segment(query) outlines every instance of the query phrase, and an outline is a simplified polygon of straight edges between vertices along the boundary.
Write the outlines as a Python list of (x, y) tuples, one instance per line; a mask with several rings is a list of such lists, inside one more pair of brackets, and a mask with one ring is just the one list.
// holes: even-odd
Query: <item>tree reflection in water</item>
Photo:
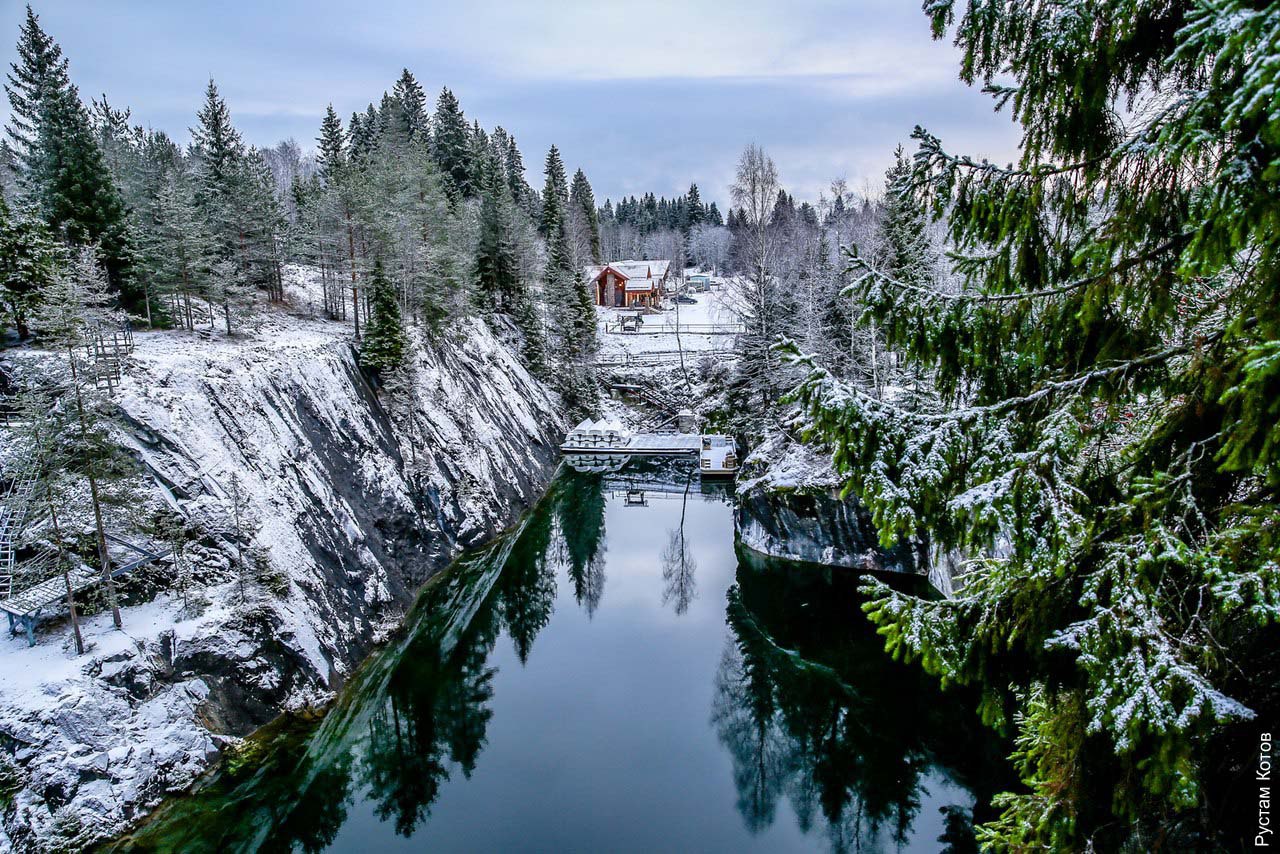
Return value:
[[(273, 850), (320, 851), (332, 844), (349, 820), (368, 812), (406, 838), (422, 830), (450, 777), (470, 778), (486, 746), (495, 690), (494, 650), (502, 633), (510, 637), (518, 662), (527, 663), (555, 608), (559, 572), (588, 616), (598, 611), (605, 586), (605, 500), (600, 475), (564, 471), (520, 526), (487, 548), (466, 556), (424, 590), (402, 632), (362, 668), (321, 723), (288, 727), (260, 741), (259, 760), (229, 767), (197, 794), (171, 802), (139, 832), (117, 844), (121, 849), (204, 851)], [(969, 743), (990, 745), (989, 738), (969, 739), (972, 715), (959, 699), (943, 696), (918, 670), (890, 662), (859, 610), (855, 575), (778, 562), (767, 565), (741, 551), (736, 584), (728, 593), (727, 621), (730, 637), (715, 678), (712, 720), (716, 735), (732, 758), (739, 810), (751, 832), (761, 832), (777, 821), (780, 802), (790, 803), (804, 833), (826, 833), (837, 851), (902, 841), (926, 802), (921, 782), (943, 775), (986, 799), (980, 780), (1001, 779)], [(697, 563), (686, 539), (684, 504), (679, 523), (669, 531), (662, 555), (663, 603), (682, 615), (694, 600)], [(947, 814), (943, 842), (958, 853), (973, 842), (967, 806)]]
[[(779, 802), (785, 795), (806, 833), (820, 816), (834, 851), (873, 850), (905, 844), (927, 790), (924, 778), (932, 772), (961, 784), (985, 803), (993, 780), (1003, 779), (999, 756), (985, 734), (977, 731), (970, 698), (944, 694), (920, 670), (890, 661), (859, 609), (856, 573), (768, 560), (739, 550), (738, 584), (728, 590), (726, 613), (730, 634), (717, 672), (711, 720), (732, 758), (739, 810), (750, 831), (760, 832), (774, 823)], [(972, 851), (971, 810), (953, 805), (942, 806), (944, 851)]]
[(687, 508), (694, 470), (690, 468), (686, 475), (681, 500), (681, 512), (678, 525), (668, 531), (668, 541), (661, 557), (664, 584), (662, 600), (664, 605), (671, 604), (676, 615), (686, 614), (690, 604), (696, 596), (696, 578), (697, 564), (685, 535)]
[(605, 520), (606, 502), (600, 475), (580, 472), (566, 468), (557, 479), (555, 507), (558, 525), (565, 551), (568, 575), (573, 587), (576, 601), (584, 607), (589, 616), (594, 614), (603, 596), (605, 575)]
[(449, 572), (424, 589), (407, 623), (405, 639), (378, 654), (366, 665), (317, 729), (263, 736), (261, 764), (229, 766), (196, 795), (171, 802), (137, 832), (117, 842), (119, 850), (235, 851), (240, 850), (323, 850), (335, 840), (356, 794), (373, 804), (375, 815), (410, 837), (425, 820), (452, 772), (469, 777), (485, 744), (496, 670), (488, 664), (499, 635), (506, 631), (521, 662), (527, 662), (537, 636), (550, 619), (555, 604), (557, 567), (565, 566), (579, 603), (590, 613), (598, 606), (604, 587), (604, 500), (599, 476), (565, 470), (513, 533), (455, 563)]
[(370, 733), (362, 766), (370, 798), (378, 803), (377, 815), (384, 820), (393, 819), (398, 833), (408, 837), (428, 813), (453, 763), (468, 778), (484, 745), (495, 669), (487, 664), (500, 633), (505, 630), (521, 663), (527, 662), (537, 635), (550, 621), (556, 598), (557, 553), (564, 556), (577, 599), (590, 614), (598, 604), (603, 588), (604, 503), (599, 476), (566, 470), (501, 556), (503, 565), (497, 583), (447, 658), (440, 659), (438, 642), (426, 634), (401, 659), (387, 684), (386, 701), (370, 719)]

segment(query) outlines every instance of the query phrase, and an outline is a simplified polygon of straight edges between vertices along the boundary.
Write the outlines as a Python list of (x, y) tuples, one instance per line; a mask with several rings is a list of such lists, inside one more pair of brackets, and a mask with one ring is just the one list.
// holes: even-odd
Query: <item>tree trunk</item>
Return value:
[(76, 651), (76, 655), (83, 655), (85, 650), (83, 638), (81, 633), (74, 594), (66, 559), (64, 543), (60, 531), (60, 527), (53, 501), (46, 497), (55, 543), (58, 555), (58, 564), (62, 571)]
[(358, 292), (355, 258), (354, 236), (351, 224), (348, 222), (347, 228), (351, 283), (354, 325), (354, 334), (357, 342), (360, 338), (360, 306)]
[[(90, 459), (86, 472), (89, 481), (103, 583), (112, 612), (114, 626), (118, 629), (122, 629), (122, 621), (113, 578), (110, 572), (110, 561), (102, 515), (100, 497), (92, 459)], [(87, 448), (88, 442), (87, 420), (84, 411), (83, 400), (75, 360), (73, 347), (69, 343), (68, 352), (76, 398), (78, 419), (81, 433), (81, 438)]]
[(870, 324), (870, 334), (869, 338), (870, 346), (870, 364), (873, 390), (875, 398), (880, 399), (880, 385), (878, 373), (877, 348), (877, 326), (873, 320)]

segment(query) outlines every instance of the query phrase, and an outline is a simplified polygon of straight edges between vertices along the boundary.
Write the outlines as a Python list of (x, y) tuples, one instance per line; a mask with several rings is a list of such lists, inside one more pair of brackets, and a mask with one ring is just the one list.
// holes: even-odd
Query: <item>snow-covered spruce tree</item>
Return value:
[(146, 267), (155, 294), (169, 301), (169, 314), (177, 324), (191, 330), (195, 328), (195, 309), (200, 299), (209, 297), (211, 272), (215, 256), (206, 223), (196, 210), (192, 183), (181, 163), (173, 166), (158, 189), (142, 243)]
[(17, 61), (12, 63), (5, 89), (12, 111), (6, 130), (5, 146), (13, 155), (10, 165), (18, 171), (18, 183), (29, 190), (28, 177), (34, 175), (41, 165), (38, 139), (45, 114), (44, 104), (49, 93), (60, 90), (69, 85), (68, 62), (57, 43), (40, 27), (38, 17), (28, 5), (16, 48)]
[(198, 126), (192, 129), (192, 157), (196, 166), (196, 208), (205, 221), (217, 260), (236, 264), (239, 272), (236, 280), (251, 288), (265, 288), (272, 299), (282, 296), (278, 244), (283, 221), (269, 171), (259, 151), (246, 147), (214, 82), (210, 80), (206, 89), (205, 103), (198, 113)]
[(505, 160), (506, 172), (512, 199), (516, 206), (525, 212), (529, 217), (537, 218), (539, 209), (539, 201), (537, 194), (527, 182), (522, 155), (518, 147), (514, 136), (509, 136)]
[(487, 160), (490, 150), (491, 143), (489, 135), (481, 126), (478, 120), (473, 120), (472, 127), (468, 137), (469, 150), (467, 161), (469, 172), (468, 184), (472, 189), (473, 195), (478, 195), (484, 186), (488, 167)]
[(407, 140), (419, 146), (426, 147), (430, 142), (430, 118), (427, 112), (425, 92), (412, 73), (406, 67), (395, 85), (393, 92), (397, 108), (396, 119), (402, 124)]
[(512, 212), (505, 170), (494, 154), (490, 155), (481, 197), (479, 232), (474, 261), (474, 295), (483, 312), (508, 313), (520, 329), (523, 337), (521, 352), (524, 365), (536, 375), (542, 375), (545, 369), (543, 332), (528, 284), (521, 272), (518, 255), (510, 237)]
[[(470, 271), (475, 242), (475, 230), (469, 207), (451, 204), (442, 185), (442, 177), (426, 149), (398, 131), (394, 121), (382, 122), (374, 147), (361, 168), (362, 203), (357, 210), (361, 250), (367, 264), (374, 258), (382, 258), (387, 277), (394, 283), (403, 313), (435, 337), (447, 330), (450, 320), (466, 316), (471, 310)], [(393, 99), (386, 105), (392, 116), (401, 109)]]
[(583, 170), (578, 168), (573, 177), (569, 193), (569, 221), (576, 254), (580, 260), (590, 259), (592, 263), (598, 264), (602, 262), (599, 218), (592, 189)]
[[(1275, 708), (1274, 621), (1280, 610), (1280, 304), (1279, 103), (1275, 96), (1280, 8), (1236, 1), (1025, 4), (1004, 0), (973, 0), (958, 18), (963, 80), (982, 80), (1023, 128), (1020, 160), (1009, 168), (951, 154), (922, 129), (910, 179), (915, 196), (946, 218), (964, 288), (951, 294), (888, 275), (871, 259), (854, 257), (858, 287), (890, 344), (933, 375), (949, 410), (927, 414), (904, 411), (814, 369), (796, 393), (810, 416), (809, 432), (832, 443), (851, 490), (866, 502), (885, 542), (922, 533), (974, 556), (959, 595), (928, 603), (871, 583), (868, 611), (894, 653), (918, 660), (945, 681), (981, 686), (985, 719), (1017, 732), (1016, 762), (1026, 788), (1000, 796), (1001, 817), (980, 829), (985, 844), (1001, 850), (1211, 849), (1228, 843), (1227, 784), (1251, 778), (1258, 736), (1240, 722)], [(938, 37), (952, 25), (955, 4), (941, 0), (927, 5)]]
[(243, 166), (243, 190), (240, 220), (240, 247), (239, 256), (246, 280), (255, 286), (265, 290), (269, 300), (280, 302), (284, 300), (283, 281), (282, 237), (285, 227), (284, 214), (276, 194), (276, 183), (263, 152), (251, 148)]
[(688, 234), (689, 230), (704, 223), (707, 218), (707, 212), (702, 202), (700, 192), (697, 185), (693, 182), (685, 196), (686, 209), (687, 213), (682, 224), (684, 232)]
[(124, 206), (102, 155), (86, 109), (68, 75), (67, 62), (56, 43), (41, 28), (29, 6), (18, 44), (18, 62), (13, 64), (5, 88), (12, 106), (7, 143), (14, 150), (22, 195), (58, 237), (73, 246), (94, 244), (103, 261), (113, 287), (130, 306), (138, 302), (139, 295), (131, 277), (130, 262), (132, 258)]
[(394, 288), (385, 274), (382, 262), (379, 258), (375, 263), (369, 279), (370, 299), (370, 313), (369, 320), (360, 349), (360, 362), (363, 367), (377, 373), (392, 371), (404, 364), (408, 348), (408, 342)]
[(241, 331), (253, 321), (255, 288), (246, 280), (242, 267), (232, 260), (224, 259), (212, 263), (204, 293), (210, 310), (210, 326), (212, 327), (215, 315), (221, 315), (227, 336)]
[(148, 328), (162, 327), (184, 319), (171, 316), (173, 293), (157, 285), (148, 244), (152, 225), (157, 219), (157, 200), (170, 172), (186, 165), (182, 150), (163, 132), (129, 125), (130, 112), (112, 107), (104, 97), (92, 101), (90, 116), (96, 139), (125, 206), (129, 248), (134, 252), (129, 264), (133, 274), (131, 283), (139, 304), (135, 307), (143, 316)]
[(317, 139), (316, 163), (321, 179), (328, 181), (333, 180), (346, 164), (346, 136), (341, 121), (330, 103), (326, 109), (326, 113), (321, 125), (320, 135)]
[(539, 224), (540, 230), (549, 239), (554, 229), (563, 225), (566, 217), (569, 202), (568, 185), (565, 168), (557, 147), (553, 144), (548, 152), (544, 165), (544, 174), (545, 178)]
[(471, 183), (472, 168), (470, 163), (471, 147), (471, 133), (457, 99), (448, 88), (444, 88), (438, 97), (436, 108), (432, 122), (431, 153), (444, 180), (445, 191), (452, 201), (473, 195), (474, 188)]
[(0, 320), (14, 326), (20, 338), (27, 338), (30, 316), (56, 277), (65, 260), (63, 248), (54, 238), (42, 220), (28, 207), (10, 208), (0, 197)]
[(549, 375), (572, 412), (595, 412), (599, 402), (599, 390), (594, 363), (598, 349), (595, 306), (574, 254), (569, 230), (568, 211), (569, 199), (565, 170), (557, 148), (552, 146), (546, 158), (546, 181), (543, 194), (542, 227), (546, 235), (548, 256), (544, 277), (544, 291), (550, 328), (548, 337)]

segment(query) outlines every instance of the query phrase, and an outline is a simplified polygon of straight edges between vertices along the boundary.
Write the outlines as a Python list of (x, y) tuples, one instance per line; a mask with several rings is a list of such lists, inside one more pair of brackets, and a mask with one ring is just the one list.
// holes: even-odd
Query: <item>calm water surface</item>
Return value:
[[(970, 851), (973, 804), (987, 800), (999, 769), (995, 744), (973, 723), (969, 699), (941, 693), (917, 671), (888, 660), (859, 610), (855, 577), (848, 571), (766, 561), (734, 547), (733, 509), (724, 489), (702, 488), (686, 469), (630, 467), (621, 477), (561, 472), (547, 495), (509, 536), (459, 561), (424, 591), (401, 637), (367, 664), (322, 723), (285, 725), (195, 796), (175, 800), (122, 849), (366, 851)], [(626, 478), (648, 480), (643, 496), (626, 491)]]

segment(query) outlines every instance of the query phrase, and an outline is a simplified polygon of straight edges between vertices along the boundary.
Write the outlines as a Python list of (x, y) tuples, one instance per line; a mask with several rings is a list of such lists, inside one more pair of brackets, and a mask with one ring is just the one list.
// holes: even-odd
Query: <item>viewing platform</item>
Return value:
[[(30, 646), (35, 646), (35, 627), (41, 619), (55, 615), (65, 606), (68, 581), (73, 594), (78, 594), (99, 584), (104, 578), (100, 569), (85, 565), (68, 570), (65, 577), (57, 568), (54, 554), (46, 551), (34, 558), (25, 566), (23, 575), (38, 577), (39, 581), (0, 599), (0, 611), (7, 615), (11, 634), (17, 634), (20, 627), (24, 630)], [(170, 551), (156, 552), (107, 533), (108, 543), (125, 551), (125, 556), (107, 551), (112, 564), (109, 572), (112, 577), (119, 577), (169, 555)]]
[[(592, 421), (588, 418), (570, 431), (561, 447), (562, 453), (594, 457), (665, 456), (695, 456), (699, 458), (699, 470), (704, 475), (731, 475), (737, 472), (738, 462), (735, 440), (730, 436), (694, 433), (689, 431), (669, 432), (633, 432), (615, 420)], [(679, 419), (683, 427), (692, 422), (692, 413), (683, 413)]]
[(701, 450), (703, 436), (696, 434), (666, 433), (630, 433), (623, 442), (612, 444), (590, 444), (583, 442), (574, 442), (572, 434), (560, 448), (564, 453), (575, 453), (670, 456), (674, 455), (697, 455)]

